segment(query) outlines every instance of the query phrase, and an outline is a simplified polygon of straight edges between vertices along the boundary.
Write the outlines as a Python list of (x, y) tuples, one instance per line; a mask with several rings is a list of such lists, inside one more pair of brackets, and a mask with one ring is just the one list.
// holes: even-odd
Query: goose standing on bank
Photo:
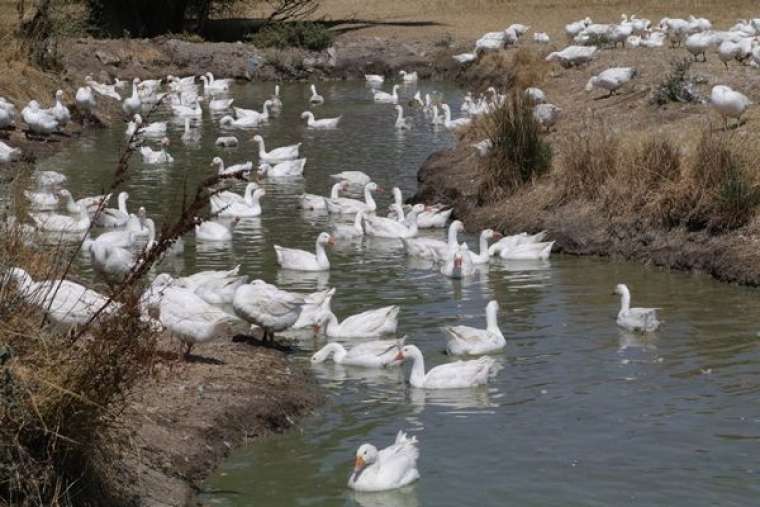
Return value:
[(92, 115), (96, 107), (96, 100), (91, 87), (87, 86), (78, 88), (75, 97), (77, 108), (84, 116)]
[(461, 326), (445, 327), (444, 330), (448, 335), (447, 342), (447, 353), (454, 355), (476, 355), (487, 354), (500, 351), (505, 347), (506, 341), (498, 325), (497, 315), (500, 306), (496, 300), (491, 300), (486, 307), (486, 329), (480, 329), (467, 326)]
[(590, 78), (585, 87), (586, 92), (590, 92), (595, 88), (606, 89), (609, 93), (608, 97), (613, 95), (616, 91), (632, 79), (638, 74), (637, 70), (631, 67), (615, 67), (606, 70), (597, 75)]
[(553, 62), (558, 62), (562, 67), (569, 68), (575, 66), (581, 65), (590, 61), (596, 53), (598, 47), (592, 46), (570, 46), (560, 51), (551, 53), (546, 57), (546, 61)]
[(308, 252), (304, 250), (285, 248), (278, 245), (274, 245), (278, 264), (285, 269), (301, 271), (328, 271), (330, 268), (330, 263), (325, 251), (325, 246), (335, 244), (334, 238), (326, 232), (321, 232), (317, 238), (315, 248), (315, 253)]
[(306, 301), (305, 297), (297, 294), (282, 290), (261, 280), (255, 280), (248, 284), (240, 286), (236, 291), (232, 302), (235, 313), (246, 321), (261, 327), (264, 331), (264, 341), (273, 341), (275, 332), (283, 331), (296, 324), (302, 308)]
[(373, 445), (366, 443), (359, 447), (356, 453), (354, 468), (348, 482), (349, 488), (362, 492), (374, 492), (390, 490), (401, 488), (417, 480), (420, 476), (417, 466), (419, 455), (416, 437), (409, 438), (404, 432), (399, 431), (393, 445), (379, 451)]
[(0, 163), (7, 163), (17, 159), (21, 156), (22, 152), (19, 148), (14, 148), (0, 141)]
[(49, 135), (55, 132), (59, 129), (59, 125), (57, 121), (51, 114), (46, 111), (41, 109), (37, 101), (33, 100), (21, 111), (21, 116), (31, 132), (43, 135)]
[(561, 108), (553, 104), (538, 104), (533, 107), (533, 117), (538, 124), (544, 129), (548, 131), (554, 126), (559, 119), (562, 111)]
[(306, 111), (301, 114), (301, 118), (307, 120), (307, 124), (308, 128), (317, 129), (332, 129), (337, 128), (342, 116), (340, 116), (333, 118), (325, 118), (317, 120), (315, 119), (314, 114), (310, 111)]
[(259, 135), (255, 135), (252, 140), (258, 144), (259, 148), (259, 155), (260, 161), (266, 162), (271, 164), (275, 164), (283, 161), (297, 159), (299, 156), (299, 151), (301, 143), (276, 148), (268, 152), (266, 151), (264, 139)]
[(423, 355), (419, 348), (414, 345), (404, 345), (397, 354), (396, 358), (402, 362), (410, 358), (413, 362), (410, 378), (410, 383), (413, 387), (429, 389), (451, 389), (468, 388), (486, 384), (496, 361), (492, 357), (484, 356), (476, 360), (460, 361), (436, 366), (426, 373)]
[(717, 85), (712, 88), (710, 103), (713, 108), (723, 117), (725, 124), (725, 128), (728, 129), (728, 118), (735, 118), (737, 128), (741, 123), (741, 117), (747, 109), (752, 103), (746, 96), (724, 85)]
[(652, 332), (659, 328), (660, 322), (657, 318), (657, 312), (658, 308), (630, 308), (631, 296), (628, 287), (624, 284), (617, 284), (613, 293), (621, 297), (621, 307), (616, 320), (618, 326), (629, 331)]
[(64, 94), (60, 89), (56, 91), (55, 98), (55, 103), (53, 107), (49, 110), (50, 114), (55, 118), (58, 123), (60, 127), (63, 127), (70, 121), (71, 117), (69, 110), (63, 103), (62, 101)]

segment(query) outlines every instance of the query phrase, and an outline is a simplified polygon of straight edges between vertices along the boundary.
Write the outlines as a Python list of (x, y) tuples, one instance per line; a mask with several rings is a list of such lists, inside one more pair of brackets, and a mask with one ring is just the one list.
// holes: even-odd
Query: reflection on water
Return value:
[[(283, 114), (255, 131), (229, 131), (242, 141), (237, 149), (222, 149), (212, 145), (219, 132), (207, 115), (199, 126), (201, 138), (196, 148), (180, 143), (181, 125), (169, 125), (175, 165), (155, 168), (133, 159), (129, 175), (130, 211), (144, 205), (159, 228), (199, 180), (210, 175), (209, 160), (219, 155), (229, 164), (257, 158), (250, 137), (258, 132), (270, 148), (303, 141), (302, 153), (308, 159), (303, 180), (266, 180), (262, 217), (238, 223), (231, 244), (196, 244), (190, 235), (183, 256), (167, 259), (159, 269), (183, 273), (241, 265), (241, 273), (305, 293), (331, 286), (338, 289), (331, 305), (339, 317), (390, 304), (400, 305), (399, 332), (423, 350), (427, 369), (455, 360), (444, 353), (445, 336), (440, 327), (459, 324), (483, 327), (485, 305), (491, 298), (500, 301), (500, 325), (508, 343), (498, 360), (502, 369), (487, 388), (430, 393), (408, 386), (409, 365), (374, 372), (327, 363), (313, 367), (328, 400), (296, 430), (236, 451), (208, 482), (203, 501), (213, 505), (328, 507), (366, 505), (401, 506), (593, 505), (690, 506), (712, 502), (724, 505), (755, 505), (760, 494), (755, 447), (760, 433), (760, 353), (757, 318), (760, 306), (756, 290), (721, 285), (703, 277), (664, 272), (605, 259), (553, 257), (550, 261), (497, 261), (468, 280), (447, 280), (425, 260), (407, 259), (399, 241), (369, 238), (341, 241), (328, 253), (332, 268), (329, 273), (302, 273), (277, 269), (272, 243), (313, 251), (316, 236), (333, 222), (326, 214), (297, 210), (297, 196), (304, 191), (327, 195), (334, 181), (328, 175), (345, 170), (364, 170), (386, 189), (399, 185), (407, 196), (416, 189), (416, 168), (435, 149), (451, 142), (450, 132), (431, 129), (419, 111), (410, 111), (416, 128), (400, 134), (393, 128), (394, 110), (372, 102), (364, 83), (332, 82), (319, 91), (328, 99), (318, 116), (345, 116), (337, 131), (306, 131), (299, 117), (310, 94), (303, 84), (282, 85)], [(355, 495), (345, 487), (356, 449), (367, 441), (384, 448), (401, 428), (413, 432), (420, 442), (422, 479), (406, 491)], [(125, 134), (117, 128), (97, 131), (43, 165), (65, 172), (75, 196), (99, 193), (107, 186)], [(652, 338), (622, 333), (614, 324), (619, 301), (609, 294), (617, 282), (629, 283), (635, 304), (661, 307), (665, 324)], [(272, 92), (270, 85), (256, 83), (235, 89), (236, 106), (257, 108)], [(292, 359), (310, 368), (308, 354), (326, 343), (307, 329), (292, 335), (304, 352)], [(76, 260), (81, 278), (94, 280), (85, 255)], [(450, 85), (435, 83), (448, 100), (459, 95)], [(387, 192), (376, 197), (383, 215), (392, 195)], [(444, 231), (422, 231), (423, 236), (445, 239)], [(461, 237), (476, 246), (476, 234)], [(433, 90), (425, 83), (419, 83), (423, 94)], [(242, 193), (245, 182), (235, 182), (235, 190)], [(404, 88), (406, 98), (415, 88)]]

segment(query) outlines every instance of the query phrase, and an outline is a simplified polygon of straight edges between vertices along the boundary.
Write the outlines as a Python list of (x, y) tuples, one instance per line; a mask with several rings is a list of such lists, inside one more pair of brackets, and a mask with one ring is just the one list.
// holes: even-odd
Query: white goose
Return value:
[(7, 163), (13, 161), (17, 159), (21, 156), (22, 152), (19, 148), (14, 148), (0, 141), (0, 163)]
[(328, 212), (332, 214), (341, 214), (352, 215), (360, 211), (369, 214), (375, 211), (377, 207), (372, 195), (372, 191), (380, 190), (376, 183), (371, 182), (364, 186), (364, 201), (348, 198), (344, 198), (340, 197), (336, 199), (330, 199), (326, 200), (327, 208)]
[(400, 85), (395, 84), (392, 89), (392, 93), (389, 93), (378, 90), (372, 90), (373, 94), (373, 98), (374, 102), (379, 103), (384, 103), (397, 104), (399, 99), (398, 92)]
[(501, 350), (506, 346), (506, 341), (498, 325), (497, 316), (499, 308), (499, 303), (495, 300), (491, 300), (486, 307), (486, 328), (482, 329), (465, 326), (444, 327), (444, 331), (448, 334), (447, 343), (447, 353), (454, 355), (477, 355), (493, 353)]
[(717, 85), (712, 88), (710, 103), (713, 108), (723, 117), (726, 128), (728, 128), (728, 118), (735, 118), (737, 122), (737, 127), (741, 122), (741, 117), (746, 110), (752, 103), (746, 96), (741, 93), (736, 91), (725, 85)]
[(140, 111), (142, 107), (142, 102), (139, 95), (138, 90), (138, 85), (140, 81), (138, 78), (134, 78), (132, 84), (132, 95), (124, 100), (122, 104), (122, 110), (128, 117), (132, 117), (132, 116)]
[(233, 109), (236, 117), (241, 118), (252, 118), (257, 120), (257, 122), (267, 122), (270, 116), (269, 109), (271, 107), (273, 107), (273, 100), (267, 100), (263, 103), (261, 112), (251, 109), (247, 109), (236, 107)]
[(236, 216), (229, 227), (216, 221), (203, 221), (195, 225), (196, 240), (204, 242), (228, 242), (232, 240), (232, 229), (237, 223), (238, 219)]
[(453, 211), (453, 208), (445, 208), (438, 205), (432, 207), (428, 210), (421, 212), (417, 217), (417, 224), (419, 228), (444, 228), (446, 225)]
[(145, 164), (153, 165), (166, 164), (170, 164), (174, 162), (172, 155), (168, 153), (167, 148), (170, 143), (169, 138), (163, 137), (160, 142), (161, 150), (154, 150), (148, 146), (141, 146), (139, 151)]
[(445, 389), (468, 388), (486, 384), (488, 380), (495, 361), (492, 357), (484, 356), (476, 360), (454, 362), (437, 366), (426, 373), (423, 354), (415, 345), (405, 345), (397, 354), (397, 359), (403, 361), (410, 358), (413, 362), (410, 378), (411, 385), (418, 388), (433, 389)]
[(550, 256), (554, 241), (546, 242), (522, 243), (511, 247), (505, 247), (500, 250), (499, 254), (502, 259), (513, 260), (547, 260)]
[(487, 264), (489, 261), (491, 256), (488, 242), (491, 240), (498, 240), (502, 237), (501, 234), (490, 229), (486, 229), (481, 232), (479, 240), (479, 247), (480, 249), (479, 254), (471, 254), (470, 256), (473, 264), (478, 265)]
[(228, 99), (213, 99), (209, 101), (208, 106), (211, 111), (221, 111), (229, 109), (232, 105), (234, 101), (233, 97)]
[(161, 138), (165, 136), (167, 131), (167, 122), (163, 121), (153, 122), (143, 126), (143, 120), (140, 114), (135, 114), (133, 121), (129, 122), (126, 134), (131, 137), (135, 131), (144, 136), (147, 137)]
[(359, 447), (356, 453), (354, 468), (348, 482), (348, 487), (354, 490), (362, 492), (374, 492), (390, 490), (401, 488), (419, 479), (420, 475), (417, 469), (417, 460), (419, 456), (419, 451), (417, 447), (417, 440), (414, 436), (410, 438), (403, 432), (399, 430), (393, 445), (379, 451), (373, 445), (366, 443)]
[[(16, 282), (18, 291), (26, 302), (34, 305), (41, 309), (56, 324), (69, 327), (86, 324), (93, 316), (108, 300), (105, 296), (81, 285), (67, 280), (54, 280), (35, 282), (27, 272), (20, 268), (15, 267), (8, 270), (8, 276)], [(108, 314), (116, 306), (115, 304), (105, 310), (104, 315)]]
[(197, 98), (193, 105), (179, 104), (171, 104), (172, 113), (177, 117), (182, 118), (188, 117), (189, 118), (196, 118), (200, 119), (203, 115), (201, 106), (199, 105), (203, 98)]
[(261, 177), (281, 178), (296, 177), (302, 176), (307, 159), (305, 157), (300, 159), (284, 161), (276, 164), (274, 166), (264, 162), (260, 164), (257, 174)]
[(212, 195), (210, 199), (210, 205), (211, 213), (217, 216), (224, 217), (256, 217), (262, 214), (260, 199), (266, 195), (266, 191), (262, 188), (260, 188), (254, 183), (249, 183), (246, 187), (245, 193), (242, 197), (231, 192), (225, 192), (218, 194)]
[(327, 245), (334, 245), (334, 238), (326, 232), (321, 232), (317, 238), (315, 248), (315, 253), (308, 252), (304, 250), (285, 248), (278, 245), (274, 245), (278, 264), (283, 268), (300, 271), (326, 271), (330, 269), (330, 263), (324, 248)]
[(194, 292), (208, 303), (219, 306), (232, 305), (237, 289), (248, 282), (249, 277), (246, 275), (239, 276), (236, 274), (220, 278), (215, 278), (205, 279), (198, 282), (188, 277), (180, 278), (175, 281), (175, 285), (193, 290)]
[(331, 118), (325, 118), (317, 120), (315, 119), (314, 114), (310, 111), (306, 111), (301, 114), (301, 119), (306, 119), (308, 128), (317, 129), (332, 129), (337, 128), (342, 116)]
[(309, 101), (312, 104), (323, 104), (324, 102), (324, 98), (320, 95), (317, 92), (316, 86), (313, 84), (310, 86), (311, 94)]
[(384, 81), (384, 76), (375, 74), (365, 74), (364, 76), (367, 83), (368, 83), (373, 86), (377, 86), (381, 85)]
[(561, 108), (553, 104), (538, 104), (533, 107), (533, 116), (536, 122), (544, 129), (549, 130), (558, 120), (562, 111)]
[(83, 206), (79, 206), (79, 213), (77, 217), (55, 214), (38, 214), (32, 213), (30, 216), (39, 230), (50, 232), (77, 233), (83, 233), (90, 228), (91, 222), (87, 211)]
[(37, 134), (48, 135), (55, 132), (59, 129), (59, 125), (56, 119), (51, 114), (46, 111), (41, 109), (37, 101), (33, 100), (22, 110), (21, 115), (24, 121), (27, 125), (30, 131)]
[(363, 212), (359, 211), (356, 215), (352, 224), (333, 224), (331, 227), (331, 233), (333, 237), (346, 239), (347, 238), (351, 238), (360, 237), (364, 235), (363, 221), (365, 216)]
[(475, 274), (477, 270), (472, 260), (472, 256), (465, 242), (451, 255), (444, 259), (444, 262), (440, 269), (440, 271), (443, 275), (453, 279), (462, 279), (467, 278)]
[[(75, 200), (70, 192), (65, 189), (61, 189), (58, 193), (61, 199), (65, 201), (67, 212), (74, 214), (78, 214), (79, 210), (79, 206), (83, 206), (87, 210), (88, 214), (92, 216), (102, 204), (106, 203), (111, 199), (112, 194), (90, 196)], [(95, 225), (98, 225), (97, 220)]]
[(199, 79), (203, 82), (204, 88), (204, 95), (218, 95), (228, 93), (230, 87), (229, 83), (225, 80), (217, 80), (211, 81), (207, 76), (203, 75)]
[(533, 105), (541, 104), (546, 102), (546, 96), (544, 92), (540, 88), (534, 87), (529, 87), (524, 90), (524, 94), (528, 99), (531, 103)]
[(418, 232), (417, 217), (426, 207), (422, 204), (415, 204), (406, 217), (405, 224), (394, 219), (372, 215), (364, 217), (364, 228), (368, 236), (397, 239), (406, 239), (415, 237)]
[(148, 232), (146, 227), (147, 215), (146, 208), (141, 206), (138, 210), (137, 214), (130, 213), (129, 216), (126, 227), (128, 231), (132, 232), (136, 237), (141, 238), (147, 236)]
[(448, 231), (448, 241), (445, 242), (440, 240), (428, 238), (417, 238), (406, 240), (404, 242), (408, 255), (416, 257), (431, 259), (443, 259), (453, 254), (459, 246), (458, 239), (458, 233), (464, 232), (463, 222), (456, 220), (450, 224)]
[(448, 129), (455, 129), (462, 128), (468, 126), (472, 123), (472, 118), (459, 118), (455, 120), (451, 120), (451, 114), (450, 107), (446, 104), (442, 104), (441, 107), (444, 113), (444, 118), (443, 125)]
[(597, 50), (597, 47), (593, 46), (570, 46), (560, 51), (551, 53), (546, 57), (546, 61), (553, 62), (557, 62), (563, 67), (568, 68), (590, 62)]
[(533, 235), (529, 235), (525, 232), (503, 237), (491, 245), (488, 251), (491, 256), (500, 254), (501, 250), (506, 249), (514, 248), (523, 244), (533, 244), (541, 242), (546, 236), (546, 230)]
[(100, 95), (108, 97), (121, 102), (122, 99), (120, 95), (116, 90), (116, 86), (99, 83), (93, 80), (91, 76), (85, 76), (85, 84), (91, 88), (94, 91)]
[(394, 334), (398, 326), (398, 315), (400, 308), (394, 305), (371, 310), (350, 316), (339, 322), (328, 303), (314, 327), (316, 333), (323, 331), (328, 338), (369, 338), (376, 337), (386, 334)]
[(255, 280), (249, 284), (243, 285), (236, 290), (233, 301), (233, 308), (236, 314), (248, 322), (264, 329), (265, 333), (264, 340), (273, 340), (275, 332), (282, 331), (294, 325), (297, 321), (302, 308), (306, 300), (304, 296), (286, 291), (260, 280)]
[(252, 171), (253, 165), (252, 161), (236, 164), (226, 167), (225, 166), (223, 160), (219, 157), (214, 157), (209, 166), (216, 168), (218, 175), (222, 175), (239, 174), (244, 177), (247, 177), (250, 172)]
[(36, 171), (35, 174), (35, 178), (39, 186), (43, 187), (56, 186), (64, 184), (67, 180), (66, 176), (58, 172), (54, 171)]
[(30, 208), (41, 211), (48, 211), (56, 209), (60, 203), (59, 193), (44, 192), (33, 192), (24, 190), (24, 195), (29, 202)]
[(418, 80), (418, 74), (416, 71), (412, 72), (408, 72), (404, 70), (400, 70), (398, 75), (401, 75), (403, 83), (410, 83), (417, 82)]
[(324, 311), (325, 306), (329, 307), (330, 301), (337, 290), (334, 288), (310, 294), (304, 297), (304, 304), (301, 308), (299, 316), (296, 322), (292, 327), (296, 329), (313, 328), (317, 323)]
[(69, 122), (71, 118), (70, 113), (67, 107), (62, 103), (62, 99), (64, 95), (63, 91), (59, 89), (56, 91), (55, 98), (55, 103), (53, 107), (48, 112), (54, 117), (61, 127), (63, 127)]
[[(299, 199), (300, 207), (306, 210), (327, 210), (326, 197), (314, 194), (302, 194)], [(332, 186), (329, 199), (334, 200), (338, 199), (341, 190), (345, 191), (348, 187), (348, 182), (343, 181), (336, 183)]]
[[(133, 252), (122, 247), (115, 246), (107, 242), (99, 241), (97, 239), (90, 244), (90, 250), (93, 266), (109, 278), (121, 279), (128, 275), (137, 264), (138, 259)], [(151, 220), (147, 224), (149, 231), (149, 239), (146, 247), (146, 251), (150, 250), (153, 246), (155, 239), (155, 227)]]
[(232, 336), (245, 330), (243, 323), (237, 318), (205, 301), (191, 290), (177, 287), (170, 287), (163, 290), (159, 308), (160, 314), (159, 320), (173, 337), (177, 338), (187, 346), (183, 356), (187, 357), (194, 345), (206, 343), (214, 340)]
[(274, 95), (270, 98), (272, 108), (278, 110), (282, 109), (283, 105), (283, 104), (280, 98), (280, 87), (278, 83), (277, 85), (275, 85)]
[(342, 171), (342, 172), (330, 175), (330, 178), (338, 180), (347, 182), (348, 184), (363, 187), (367, 185), (367, 184), (371, 182), (371, 177), (365, 173), (361, 171)]
[(276, 163), (288, 160), (298, 159), (299, 155), (299, 151), (301, 143), (276, 148), (267, 152), (266, 149), (264, 139), (259, 135), (255, 135), (252, 140), (258, 144), (259, 148), (259, 155), (260, 161), (271, 163)]
[(331, 342), (311, 356), (311, 364), (318, 364), (330, 359), (337, 364), (368, 368), (383, 368), (392, 365), (397, 364), (396, 357), (398, 351), (403, 344), (403, 340), (375, 340), (357, 344), (347, 350), (343, 345), (337, 342)]
[(549, 35), (544, 32), (537, 32), (533, 34), (533, 38), (534, 42), (541, 44), (547, 44), (549, 43), (551, 39), (550, 39)]
[(412, 128), (412, 118), (404, 117), (404, 113), (402, 105), (396, 105), (395, 108), (397, 112), (396, 120), (394, 124), (395, 128), (399, 129), (403, 129), (407, 130)]
[(220, 126), (229, 128), (248, 129), (257, 128), (261, 120), (256, 117), (252, 116), (239, 116), (238, 118), (234, 118), (230, 115), (226, 115), (219, 119)]
[(237, 147), (239, 143), (238, 139), (233, 136), (219, 136), (215, 141), (215, 146), (226, 148)]
[(590, 92), (595, 88), (600, 88), (608, 91), (610, 97), (620, 88), (636, 76), (638, 72), (635, 68), (629, 67), (614, 67), (606, 70), (597, 75), (590, 78), (585, 87), (586, 92)]
[(85, 115), (92, 114), (96, 106), (96, 101), (93, 93), (91, 87), (87, 86), (78, 88), (75, 97), (75, 102), (79, 110)]
[(630, 308), (631, 297), (630, 292), (625, 284), (616, 285), (614, 293), (621, 296), (621, 307), (616, 320), (618, 326), (629, 331), (652, 332), (659, 328), (660, 322), (657, 318), (657, 312), (658, 308)]
[(195, 144), (199, 142), (201, 137), (201, 130), (198, 128), (191, 128), (191, 119), (188, 117), (184, 117), (184, 123), (183, 132), (181, 138), (184, 144), (189, 145)]

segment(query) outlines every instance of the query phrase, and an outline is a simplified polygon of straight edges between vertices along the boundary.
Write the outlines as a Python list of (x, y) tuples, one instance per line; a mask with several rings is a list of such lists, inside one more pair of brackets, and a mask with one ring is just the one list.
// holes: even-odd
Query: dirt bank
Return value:
[(103, 505), (178, 506), (196, 504), (195, 495), (200, 484), (232, 449), (260, 437), (289, 428), (314, 407), (319, 399), (318, 389), (306, 371), (291, 364), (285, 354), (259, 348), (243, 343), (218, 343), (198, 347), (191, 362), (177, 362), (169, 354), (157, 364), (155, 377), (148, 379), (132, 393), (132, 400), (120, 421), (120, 425), (112, 430), (106, 439), (111, 444), (102, 451), (100, 470), (103, 487)]

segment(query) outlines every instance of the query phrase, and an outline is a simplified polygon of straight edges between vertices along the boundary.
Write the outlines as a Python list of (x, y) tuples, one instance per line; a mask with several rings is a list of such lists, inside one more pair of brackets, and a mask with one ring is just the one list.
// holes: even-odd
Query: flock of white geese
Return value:
[[(260, 328), (266, 341), (287, 329), (309, 328), (329, 338), (363, 339), (349, 348), (332, 340), (310, 358), (315, 363), (326, 361), (367, 368), (387, 368), (411, 361), (410, 385), (426, 389), (458, 389), (486, 384), (495, 372), (492, 354), (501, 352), (507, 343), (498, 325), (498, 301), (490, 301), (485, 309), (485, 327), (455, 326), (446, 328), (446, 349), (453, 356), (481, 356), (470, 360), (457, 360), (426, 370), (421, 350), (403, 339), (381, 339), (397, 332), (399, 306), (382, 307), (339, 319), (330, 308), (335, 288), (308, 294), (285, 291), (260, 279), (251, 281), (236, 268), (225, 271), (204, 271), (178, 278), (165, 273), (157, 275), (140, 300), (142, 318), (180, 340), (187, 356), (194, 345)], [(451, 220), (452, 209), (439, 205), (405, 205), (399, 188), (393, 188), (393, 201), (386, 213), (381, 213), (372, 195), (380, 188), (367, 173), (351, 170), (332, 175), (335, 181), (329, 195), (305, 194), (299, 196), (300, 207), (347, 219), (315, 237), (314, 252), (273, 245), (280, 269), (296, 271), (328, 271), (331, 267), (327, 248), (342, 239), (366, 235), (402, 241), (408, 255), (433, 261), (440, 273), (449, 278), (470, 278), (495, 257), (509, 260), (548, 259), (554, 244), (541, 233), (532, 235), (525, 233), (504, 237), (490, 228), (480, 232), (478, 250), (473, 251), (457, 237), (465, 228), (460, 220)], [(229, 95), (231, 81), (210, 75), (194, 76), (104, 84), (87, 77), (75, 95), (76, 106), (86, 118), (97, 108), (96, 95), (119, 101), (129, 120), (126, 135), (136, 140), (157, 142), (155, 149), (145, 143), (138, 149), (144, 164), (172, 164), (166, 122), (144, 123), (141, 113), (158, 103), (183, 124), (182, 143), (198, 143), (204, 102), (210, 112), (223, 113), (218, 124), (226, 129), (250, 129), (274, 120), (284, 106), (277, 87), (259, 110), (236, 107)], [(111, 281), (122, 279), (133, 270), (156, 241), (156, 226), (143, 207), (130, 214), (127, 191), (117, 194), (117, 207), (99, 210), (112, 195), (75, 198), (64, 187), (66, 177), (53, 171), (36, 172), (37, 189), (25, 192), (31, 208), (31, 225), (13, 222), (31, 242), (39, 233), (80, 240), (95, 269)], [(683, 44), (697, 59), (714, 46), (721, 61), (760, 64), (760, 19), (742, 20), (728, 31), (716, 31), (705, 18), (663, 19), (655, 28), (648, 20), (624, 16), (619, 24), (596, 24), (587, 18), (566, 25), (566, 33), (574, 45), (548, 55), (547, 60), (574, 67), (594, 58), (600, 37), (609, 44), (645, 48)], [(108, 300), (106, 296), (69, 280), (35, 280), (21, 268), (11, 268), (6, 274), (29, 303), (39, 306), (56, 325), (81, 326)], [(358, 449), (348, 487), (365, 492), (399, 488), (419, 479), (417, 439), (399, 431), (394, 444), (380, 451), (368, 443)], [(260, 216), (266, 191), (251, 180), (242, 195), (226, 189), (212, 196), (209, 203), (212, 219), (197, 222), (195, 236), (198, 242), (231, 242), (233, 226), (241, 219)], [(306, 166), (300, 143), (268, 149), (262, 136), (251, 138), (257, 144), (258, 166), (251, 161), (228, 165), (218, 156), (209, 163), (216, 173), (276, 179), (301, 176)], [(467, 93), (460, 110), (463, 116), (453, 120), (450, 107), (435, 96), (414, 93), (407, 101), (428, 123), (450, 129), (466, 127), (473, 118), (493, 110), (506, 99), (493, 88), (479, 98)], [(394, 105), (397, 129), (414, 128), (414, 118), (404, 116), (400, 90), (414, 89), (418, 73), (402, 71), (389, 91), (382, 91), (387, 76), (365, 75), (374, 103)], [(52, 107), (45, 109), (33, 100), (20, 113), (29, 133), (44, 136), (57, 132), (72, 119), (60, 90)], [(623, 283), (614, 287), (622, 302), (616, 324), (629, 331), (652, 332), (660, 325), (656, 308), (631, 308), (631, 293)], [(502, 31), (486, 34), (477, 41), (475, 51), (453, 57), (465, 65), (483, 53), (517, 44), (530, 27), (515, 24)], [(715, 86), (709, 102), (723, 117), (739, 119), (751, 102), (745, 96), (725, 86)], [(638, 74), (633, 68), (612, 68), (590, 78), (585, 89), (601, 88), (612, 94)], [(528, 88), (524, 94), (534, 105), (534, 117), (548, 129), (555, 123), (561, 110), (548, 102), (542, 89)], [(308, 108), (300, 115), (308, 129), (339, 129), (342, 117), (320, 118)], [(0, 129), (15, 126), (15, 105), (0, 97)], [(445, 240), (417, 236), (420, 228), (448, 228)], [(20, 152), (0, 141), (0, 162), (14, 159)], [(325, 104), (325, 99), (312, 84), (307, 107)], [(240, 144), (235, 135), (218, 136), (216, 146), (228, 147)], [(492, 148), (487, 139), (472, 145), (483, 156)], [(544, 44), (551, 40), (546, 33), (534, 33), (533, 41)], [(184, 250), (179, 240), (166, 255), (178, 255)], [(93, 225), (107, 230), (94, 238), (89, 237)], [(114, 302), (105, 315), (119, 307)]]

